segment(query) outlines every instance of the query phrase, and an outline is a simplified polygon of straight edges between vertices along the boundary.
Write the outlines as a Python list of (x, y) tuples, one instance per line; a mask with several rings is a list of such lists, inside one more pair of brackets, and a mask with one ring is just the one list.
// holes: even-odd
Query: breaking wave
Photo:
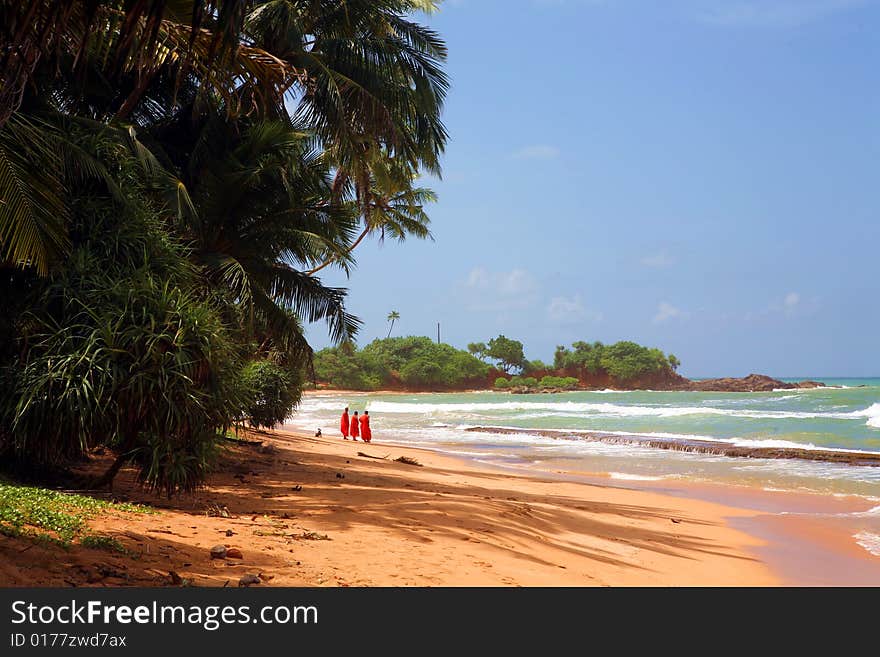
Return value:
[[(372, 401), (367, 404), (367, 408), (375, 413), (398, 414), (452, 414), (509, 411), (540, 411), (570, 415), (605, 417), (671, 417), (707, 415), (762, 419), (833, 419), (848, 420), (866, 417), (868, 426), (880, 429), (880, 403), (875, 403), (863, 410), (848, 412), (816, 412), (734, 409), (693, 406), (644, 406), (607, 403), (569, 402), (531, 402), (527, 401), (452, 403), (411, 403)], [(319, 403), (310, 408), (323, 409), (331, 404)], [(339, 408), (337, 402), (331, 408)]]

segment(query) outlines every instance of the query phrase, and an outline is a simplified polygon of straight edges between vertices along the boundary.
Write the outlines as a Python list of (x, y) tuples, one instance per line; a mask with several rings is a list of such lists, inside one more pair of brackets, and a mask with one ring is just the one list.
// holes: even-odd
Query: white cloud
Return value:
[(513, 296), (532, 293), (536, 288), (536, 283), (530, 274), (524, 270), (520, 269), (515, 269), (509, 272), (499, 274), (497, 279), (499, 292), (504, 295)]
[(665, 268), (674, 265), (676, 262), (675, 258), (673, 257), (665, 251), (663, 251), (646, 256), (641, 259), (641, 264), (647, 267), (658, 268)]
[(791, 316), (797, 311), (798, 311), (801, 305), (801, 297), (799, 293), (795, 292), (790, 292), (783, 298), (783, 312), (787, 315)]
[(555, 323), (562, 324), (578, 323), (587, 321), (598, 322), (604, 318), (602, 312), (588, 310), (584, 305), (579, 294), (571, 298), (561, 297), (556, 297), (552, 298), (546, 309), (549, 320)]
[(481, 266), (470, 271), (465, 281), (465, 287), (471, 298), (470, 307), (475, 310), (491, 310), (495, 311), (521, 309), (532, 306), (537, 299), (538, 284), (532, 275), (526, 270), (517, 268), (506, 272), (491, 272)]
[(726, 1), (717, 3), (711, 8), (702, 13), (701, 20), (714, 25), (737, 27), (784, 28), (797, 27), (839, 12), (858, 8), (869, 4), (870, 0), (745, 0), (737, 2)]
[(525, 146), (513, 154), (514, 159), (538, 159), (543, 160), (554, 159), (560, 155), (559, 149), (553, 146), (542, 144)]
[(773, 301), (763, 309), (747, 311), (741, 319), (749, 322), (756, 321), (767, 321), (782, 316), (791, 318), (796, 316), (800, 317), (812, 315), (819, 311), (821, 306), (819, 297), (805, 296), (799, 292), (791, 291), (780, 299)]
[(672, 319), (685, 317), (682, 311), (666, 301), (659, 303), (657, 311), (651, 321), (656, 324), (664, 323)]
[(488, 287), (490, 278), (488, 272), (482, 268), (475, 268), (470, 272), (466, 283), (467, 287), (475, 288)]

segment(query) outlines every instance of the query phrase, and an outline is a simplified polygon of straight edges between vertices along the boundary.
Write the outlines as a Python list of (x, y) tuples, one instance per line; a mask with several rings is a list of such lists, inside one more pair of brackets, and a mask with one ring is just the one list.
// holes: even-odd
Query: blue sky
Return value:
[[(352, 278), (328, 272), (324, 282), (350, 288), (349, 309), (365, 321), (360, 344), (387, 334), (386, 314), (395, 309), (402, 315), (393, 333), (435, 336), (440, 321), (443, 340), (460, 347), (501, 334), (523, 341), (528, 358), (550, 360), (555, 346), (578, 340), (634, 340), (678, 355), (685, 375), (880, 375), (880, 275), (880, 68), (880, 0), (446, 0), (439, 13), (426, 20), (447, 39), (452, 85), (443, 117), (451, 133), (441, 181), (429, 181), (440, 197), (430, 210), (435, 241), (361, 245)], [(309, 341), (318, 349), (329, 344), (324, 325), (308, 326)]]

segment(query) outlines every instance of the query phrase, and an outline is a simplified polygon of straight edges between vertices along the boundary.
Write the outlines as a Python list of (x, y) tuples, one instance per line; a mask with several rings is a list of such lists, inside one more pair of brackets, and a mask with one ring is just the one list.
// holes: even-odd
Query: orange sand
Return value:
[[(263, 574), (267, 584), (294, 586), (586, 586), (773, 585), (781, 582), (754, 554), (761, 541), (730, 527), (724, 519), (748, 517), (750, 512), (713, 503), (633, 489), (545, 479), (532, 475), (510, 475), (427, 451), (281, 432), (256, 435), (265, 445), (233, 445), (206, 488), (193, 495), (167, 501), (147, 495), (136, 486), (130, 472), (121, 473), (114, 493), (119, 497), (164, 506), (157, 515), (106, 515), (91, 522), (95, 530), (117, 537), (137, 558), (77, 547), (69, 551), (0, 536), (0, 585), (166, 585), (179, 581), (170, 572), (197, 586), (235, 586), (244, 573)], [(218, 543), (241, 549), (243, 559), (210, 559), (209, 549)], [(417, 459), (423, 467), (393, 461), (402, 455)], [(357, 456), (358, 451), (386, 459)]]

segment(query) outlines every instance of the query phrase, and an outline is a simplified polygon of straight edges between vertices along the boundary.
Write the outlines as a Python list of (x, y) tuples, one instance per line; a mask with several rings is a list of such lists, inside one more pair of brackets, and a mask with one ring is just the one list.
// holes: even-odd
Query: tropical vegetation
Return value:
[[(122, 465), (134, 464), (144, 485), (170, 493), (194, 488), (203, 480), (219, 437), (235, 423), (271, 426), (295, 409), (313, 355), (301, 329), (305, 322), (323, 321), (336, 344), (349, 344), (361, 323), (345, 309), (345, 290), (325, 285), (318, 274), (327, 267), (351, 272), (355, 248), (367, 238), (431, 238), (426, 208), (434, 193), (415, 184), (424, 173), (437, 173), (447, 134), (440, 117), (448, 81), (442, 68), (447, 48), (437, 34), (417, 21), (417, 14), (437, 8), (430, 0), (39, 0), (0, 0), (0, 463), (33, 473), (64, 467), (102, 446), (116, 457), (98, 484), (110, 484)], [(405, 371), (408, 381), (434, 381), (438, 376), (426, 357)]]
[(622, 341), (609, 345), (598, 342), (591, 343), (580, 341), (572, 343), (571, 349), (558, 345), (554, 355), (554, 369), (580, 372), (586, 375), (604, 374), (624, 382), (638, 377), (666, 371), (674, 371), (681, 364), (673, 354), (666, 355), (659, 349), (646, 347), (630, 341)]
[(438, 344), (426, 337), (395, 338), (376, 340), (361, 349), (351, 342), (317, 352), (315, 359), (315, 374), (318, 382), (338, 388), (360, 390), (394, 389), (431, 390), (457, 390), (492, 387), (498, 389), (571, 390), (590, 385), (593, 380), (626, 385), (642, 377), (672, 375), (680, 363), (674, 355), (626, 341), (605, 345), (600, 342), (575, 342), (570, 349), (563, 346), (557, 347), (553, 365), (524, 358), (522, 342), (500, 335), (486, 342), (469, 343), (465, 352), (447, 344)]
[(455, 348), (447, 344), (439, 344), (426, 337), (411, 337), (377, 339), (360, 349), (350, 343), (317, 351), (314, 358), (315, 372), (318, 381), (327, 382), (336, 387), (358, 390), (370, 390), (401, 387), (412, 389), (460, 389), (484, 387), (491, 368), (467, 352)]

